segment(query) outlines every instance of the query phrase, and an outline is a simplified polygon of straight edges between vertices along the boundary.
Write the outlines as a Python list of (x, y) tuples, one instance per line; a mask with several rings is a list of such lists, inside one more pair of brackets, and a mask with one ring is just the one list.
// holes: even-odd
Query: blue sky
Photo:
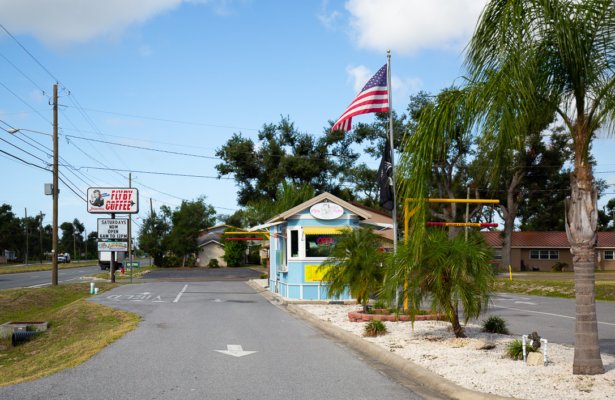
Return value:
[[(349, 0), (345, 1), (221, 0), (122, 0), (41, 2), (37, 0), (0, 0), (0, 22), (37, 60), (32, 59), (5, 31), (0, 32), (0, 127), (24, 129), (13, 136), (0, 129), (0, 149), (40, 166), (51, 162), (44, 147), (51, 148), (52, 113), (49, 101), (54, 80), (60, 81), (60, 156), (74, 168), (64, 166), (60, 169), (78, 196), (61, 182), (59, 222), (80, 219), (89, 231), (96, 229), (96, 215), (88, 215), (82, 193), (90, 186), (128, 186), (128, 170), (133, 171), (133, 185), (140, 190), (140, 219), (148, 213), (150, 197), (156, 209), (165, 204), (175, 208), (183, 199), (191, 200), (203, 195), (219, 212), (229, 214), (237, 208), (234, 180), (153, 175), (137, 170), (216, 177), (214, 152), (236, 132), (254, 138), (264, 123), (278, 122), (281, 115), (290, 117), (300, 131), (321, 135), (329, 120), (336, 119), (371, 75), (386, 62), (386, 50), (392, 51), (393, 103), (395, 110), (404, 112), (410, 96), (420, 90), (437, 92), (462, 76), (462, 52), (485, 0)], [(17, 214), (44, 212), (46, 223), (51, 223), (51, 198), (43, 193), (44, 183), (51, 182), (51, 174), (0, 153), (0, 169), (3, 177), (0, 189), (0, 203), (9, 203)], [(595, 146), (599, 170), (615, 169), (608, 164), (611, 139), (600, 139)], [(200, 157), (181, 156), (96, 142), (104, 141), (198, 155)], [(365, 114), (356, 120), (370, 122), (374, 116)], [(115, 172), (91, 167), (127, 170)]]

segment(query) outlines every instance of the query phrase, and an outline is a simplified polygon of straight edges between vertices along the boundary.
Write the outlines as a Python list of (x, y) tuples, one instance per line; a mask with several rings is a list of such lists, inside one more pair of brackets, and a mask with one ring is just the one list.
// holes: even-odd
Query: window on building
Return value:
[(291, 230), (289, 235), (290, 239), (290, 257), (299, 257), (299, 231), (297, 230)]
[(337, 241), (339, 237), (338, 235), (322, 234), (305, 234), (305, 253), (306, 257), (328, 257), (331, 253), (331, 251)]
[(538, 250), (530, 250), (530, 259), (539, 260), (558, 260), (559, 258), (559, 250), (551, 250), (542, 249)]
[(493, 256), (494, 260), (501, 260), (502, 258), (502, 249), (496, 249), (494, 250), (494, 254)]
[(604, 260), (614, 260), (615, 258), (615, 251), (613, 250), (605, 250), (604, 253)]

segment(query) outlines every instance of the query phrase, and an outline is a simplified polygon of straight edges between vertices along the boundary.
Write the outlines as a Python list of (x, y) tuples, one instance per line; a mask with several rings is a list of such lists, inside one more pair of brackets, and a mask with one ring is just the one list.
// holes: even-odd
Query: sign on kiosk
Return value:
[(87, 211), (90, 213), (110, 213), (127, 214), (138, 213), (138, 189), (134, 188), (109, 188), (89, 187), (87, 193)]

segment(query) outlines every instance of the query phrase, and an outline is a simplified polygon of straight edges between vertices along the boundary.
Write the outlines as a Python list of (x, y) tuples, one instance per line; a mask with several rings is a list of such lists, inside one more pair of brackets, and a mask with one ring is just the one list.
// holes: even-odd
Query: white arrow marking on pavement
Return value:
[(518, 304), (523, 304), (532, 305), (536, 305), (536, 303), (523, 301), (516, 301), (513, 303)]
[(240, 357), (255, 353), (258, 351), (244, 351), (241, 345), (227, 345), (227, 350), (215, 350), (215, 351), (236, 357)]
[(162, 300), (160, 295), (159, 295), (151, 302), (167, 302)]

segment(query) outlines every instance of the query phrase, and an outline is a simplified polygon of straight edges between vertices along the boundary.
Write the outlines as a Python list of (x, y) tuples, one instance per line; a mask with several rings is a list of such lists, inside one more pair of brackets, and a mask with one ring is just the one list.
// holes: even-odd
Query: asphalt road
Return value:
[[(543, 338), (551, 342), (574, 345), (575, 319), (575, 300), (536, 296), (509, 294), (498, 294), (493, 297), (487, 313), (481, 320), (490, 315), (499, 315), (506, 321), (511, 333), (519, 335), (529, 334), (535, 331)], [(598, 322), (598, 329), (601, 351), (615, 355), (615, 302), (596, 301), (596, 311)]]
[(0, 399), (166, 399), (267, 399), (415, 399), (422, 398), (405, 385), (389, 378), (376, 363), (367, 360), (266, 300), (244, 282), (230, 281), (216, 282), (154, 282), (135, 285), (124, 285), (94, 298), (99, 303), (135, 312), (144, 317), (139, 327), (82, 365), (32, 382), (0, 388)]
[[(3, 289), (23, 287), (39, 287), (46, 286), (51, 284), (51, 271), (39, 271), (35, 272), (27, 272), (11, 274), (0, 274), (0, 290)], [(59, 269), (58, 274), (58, 279), (59, 283), (70, 283), (79, 282), (81, 276), (94, 274), (100, 271), (99, 265), (92, 265), (92, 266), (64, 269)]]

